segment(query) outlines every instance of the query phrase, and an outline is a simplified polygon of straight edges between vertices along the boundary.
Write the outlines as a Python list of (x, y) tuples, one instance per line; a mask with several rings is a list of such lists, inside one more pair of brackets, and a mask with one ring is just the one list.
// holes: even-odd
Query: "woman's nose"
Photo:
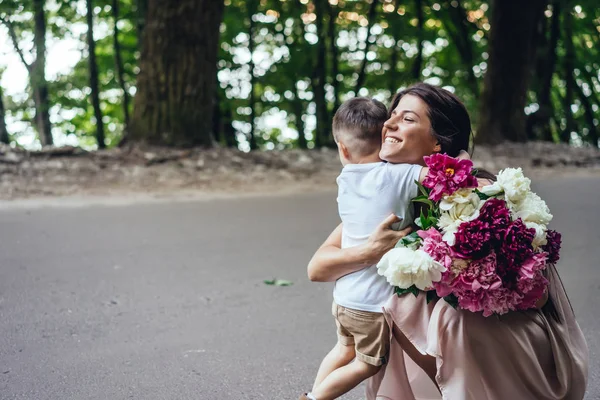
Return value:
[(398, 127), (395, 121), (391, 119), (388, 119), (384, 124), (384, 128), (386, 128), (388, 130), (393, 131), (397, 130), (397, 126)]

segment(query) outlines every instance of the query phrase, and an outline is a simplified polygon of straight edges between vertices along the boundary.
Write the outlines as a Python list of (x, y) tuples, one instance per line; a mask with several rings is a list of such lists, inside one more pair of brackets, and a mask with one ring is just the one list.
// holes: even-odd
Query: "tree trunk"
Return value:
[(314, 68), (312, 80), (313, 92), (316, 109), (316, 130), (314, 139), (315, 147), (322, 147), (329, 144), (329, 118), (325, 93), (326, 71), (326, 34), (323, 21), (324, 20), (325, 8), (324, 2), (328, 0), (314, 0), (317, 32), (318, 38), (316, 64)]
[(104, 128), (100, 106), (98, 78), (98, 72), (95, 49), (95, 41), (93, 35), (93, 0), (86, 0), (87, 10), (86, 17), (88, 30), (87, 33), (89, 70), (90, 78), (91, 97), (96, 123), (96, 134), (95, 134), (99, 149), (103, 149), (106, 147), (105, 143)]
[(575, 86), (574, 88), (577, 94), (584, 109), (584, 115), (588, 131), (587, 135), (583, 139), (590, 143), (595, 147), (598, 147), (598, 141), (599, 137), (597, 129), (594, 123), (595, 118), (593, 109), (589, 99), (585, 94), (580, 86), (575, 82)]
[(249, 139), (250, 149), (254, 150), (258, 149), (255, 133), (255, 124), (256, 112), (255, 108), (256, 104), (256, 95), (255, 91), (256, 89), (255, 66), (253, 61), (255, 33), (255, 22), (253, 18), (257, 8), (256, 0), (247, 0), (247, 16), (249, 23), (249, 27), (248, 31), (249, 35), (248, 49), (250, 54), (249, 68), (250, 78), (250, 85), (249, 102), (250, 114), (249, 118), (250, 126), (250, 134)]
[(146, 24), (147, 12), (147, 4), (148, 0), (136, 0), (136, 25), (137, 35), (138, 49), (141, 53), (142, 49), (143, 37), (144, 28)]
[(566, 129), (560, 134), (561, 142), (568, 143), (570, 142), (571, 132), (575, 132), (577, 128), (571, 107), (573, 103), (574, 91), (576, 84), (573, 73), (575, 62), (575, 53), (573, 43), (572, 17), (571, 10), (570, 10), (564, 14), (564, 27), (565, 31), (564, 38), (565, 49), (566, 53), (564, 59), (564, 72), (566, 87), (564, 102), (566, 121)]
[(115, 71), (119, 85), (123, 93), (123, 98), (122, 105), (124, 117), (125, 135), (126, 137), (129, 127), (129, 106), (130, 100), (129, 95), (124, 78), (124, 70), (119, 39), (119, 31), (118, 27), (119, 15), (119, 0), (112, 0), (112, 11), (114, 22), (113, 42), (115, 62)]
[[(550, 123), (551, 118), (554, 112), (551, 97), (552, 79), (555, 71), (557, 56), (556, 50), (558, 41), (560, 34), (560, 5), (558, 1), (553, 1), (553, 13), (550, 25), (550, 38), (546, 47), (546, 51), (539, 53), (538, 64), (539, 62), (538, 70), (539, 84), (538, 101), (539, 109), (527, 117), (527, 132), (528, 138), (538, 138), (545, 141), (553, 141), (553, 138)], [(544, 31), (541, 35), (545, 35)]]
[(488, 49), (489, 58), (487, 71), (484, 80), (484, 88), (480, 103), (479, 123), (476, 139), (476, 143), (498, 143), (504, 140), (517, 141), (525, 141), (527, 137), (526, 132), (524, 107), (526, 102), (526, 93), (531, 73), (532, 55), (535, 45), (534, 41), (537, 24), (543, 13), (546, 4), (546, 0), (532, 0), (525, 2), (517, 0), (492, 0), (491, 5), (491, 28)]
[(140, 72), (138, 76), (137, 93), (134, 99), (134, 111), (131, 123), (132, 139), (157, 144), (176, 146), (191, 146), (195, 145), (212, 146), (213, 142), (211, 132), (212, 126), (213, 104), (217, 67), (216, 63), (219, 40), (219, 29), (224, 7), (224, 1), (208, 0), (183, 0), (175, 2), (166, 0), (151, 0), (148, 3), (147, 22), (144, 32), (144, 42), (140, 62)]
[(10, 144), (9, 143), (9, 139), (8, 132), (6, 127), (5, 118), (5, 111), (3, 97), (2, 89), (0, 86), (0, 143)]
[(44, 8), (45, 0), (33, 0), (35, 29), (34, 32), (34, 44), (36, 51), (36, 59), (32, 64), (30, 70), (30, 78), (34, 96), (34, 100), (36, 111), (36, 124), (40, 141), (43, 146), (48, 146), (53, 144), (53, 140), (51, 132), (51, 125), (49, 115), (49, 103), (47, 82), (45, 76), (46, 54), (46, 42), (45, 38), (46, 30), (46, 20)]
[(337, 37), (337, 33), (335, 25), (338, 11), (337, 5), (332, 5), (328, 0), (325, 4), (327, 5), (329, 17), (328, 22), (329, 48), (331, 56), (331, 66), (332, 86), (334, 99), (333, 108), (331, 114), (334, 115), (340, 105), (339, 96), (339, 83), (338, 79), (339, 69), (339, 59), (336, 41)]
[(304, 109), (302, 100), (298, 97), (298, 93), (297, 88), (294, 93), (295, 97), (292, 106), (294, 111), (294, 115), (296, 128), (298, 132), (298, 147), (302, 149), (307, 149), (307, 142), (304, 131), (305, 127), (304, 122), (302, 118), (304, 114)]
[(372, 27), (375, 22), (376, 16), (376, 11), (378, 0), (371, 0), (370, 9), (369, 7), (368, 16), (367, 37), (365, 43), (364, 57), (360, 66), (354, 92), (357, 96), (359, 91), (365, 83), (366, 75), (367, 55), (371, 46), (372, 42), (370, 39), (371, 35), (370, 32)]
[(416, 6), (418, 24), (417, 29), (417, 42), (418, 52), (412, 66), (412, 76), (415, 81), (420, 80), (422, 68), (423, 55), (424, 25), (424, 21), (422, 0), (415, 0), (415, 8)]

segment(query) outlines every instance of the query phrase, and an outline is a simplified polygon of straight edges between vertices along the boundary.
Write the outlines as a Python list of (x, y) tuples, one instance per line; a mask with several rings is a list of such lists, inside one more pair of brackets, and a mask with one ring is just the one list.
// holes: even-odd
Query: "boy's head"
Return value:
[(378, 153), (381, 146), (381, 133), (384, 123), (388, 117), (386, 108), (384, 104), (374, 99), (363, 97), (355, 97), (343, 103), (337, 111), (333, 119), (333, 135), (339, 150), (340, 158), (343, 164), (354, 163), (358, 163), (361, 159)]

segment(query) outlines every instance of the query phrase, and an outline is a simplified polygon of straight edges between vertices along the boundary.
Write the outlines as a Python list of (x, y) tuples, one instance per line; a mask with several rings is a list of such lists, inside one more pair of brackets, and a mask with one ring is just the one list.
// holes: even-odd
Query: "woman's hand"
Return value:
[(372, 265), (378, 263), (385, 253), (395, 247), (399, 240), (400, 240), (411, 232), (413, 228), (409, 227), (399, 231), (392, 230), (392, 225), (402, 220), (394, 214), (392, 214), (384, 220), (370, 236), (367, 242), (364, 246), (364, 260), (367, 265)]

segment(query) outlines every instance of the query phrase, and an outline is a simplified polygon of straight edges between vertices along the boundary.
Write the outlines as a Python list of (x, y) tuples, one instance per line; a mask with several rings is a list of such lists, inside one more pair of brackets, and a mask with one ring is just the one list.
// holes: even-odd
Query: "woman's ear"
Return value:
[(441, 151), (441, 144), (438, 142), (437, 142), (434, 147), (433, 152), (436, 153), (440, 153)]

